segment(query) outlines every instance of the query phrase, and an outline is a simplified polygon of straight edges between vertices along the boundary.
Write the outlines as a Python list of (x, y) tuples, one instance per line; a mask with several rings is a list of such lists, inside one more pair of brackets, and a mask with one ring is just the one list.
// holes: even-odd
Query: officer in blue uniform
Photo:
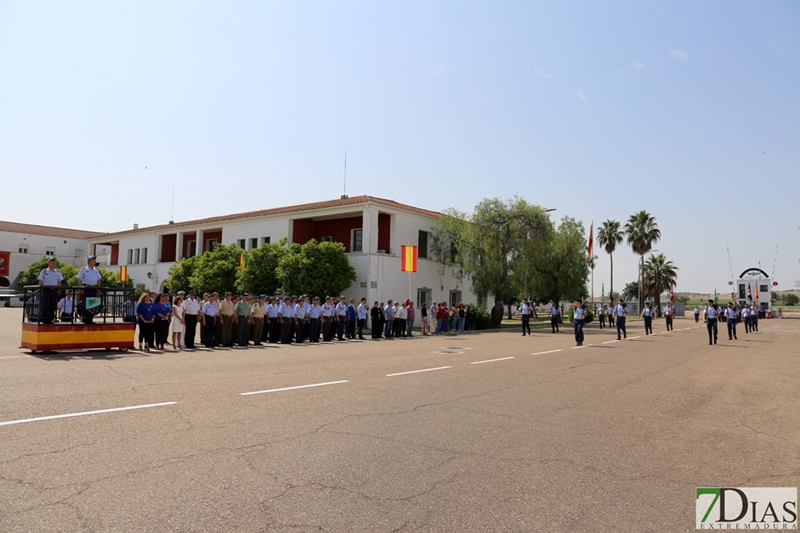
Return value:
[(320, 301), (320, 297), (314, 297), (312, 306), (308, 309), (308, 314), (310, 326), (310, 333), (309, 342), (314, 343), (319, 343), (320, 323), (320, 317), (322, 313), (322, 307), (319, 305)]
[(560, 313), (559, 309), (554, 301), (551, 301), (550, 313), (552, 333), (557, 333), (559, 330), (559, 317)]
[(629, 313), (623, 299), (619, 299), (619, 302), (617, 306), (615, 306), (613, 311), (615, 316), (616, 329), (617, 333), (617, 340), (621, 340), (621, 335), (624, 335), (624, 338), (627, 338), (626, 327), (626, 317)]
[(337, 324), (337, 335), (339, 341), (345, 341), (344, 337), (347, 324), (347, 310), (346, 299), (344, 295), (340, 296), (340, 301), (335, 308)]
[(712, 333), (713, 335), (713, 344), (717, 344), (718, 330), (718, 316), (719, 312), (713, 300), (710, 299), (704, 309), (704, 322), (706, 322), (709, 339), (709, 345), (712, 345)]
[(585, 312), (581, 300), (577, 300), (570, 306), (574, 307), (574, 312), (573, 316), (574, 322), (574, 331), (576, 343), (577, 346), (582, 346), (584, 339), (584, 332), (583, 330), (585, 322)]
[(298, 344), (303, 344), (305, 337), (305, 328), (307, 312), (306, 311), (304, 299), (300, 298), (295, 305), (294, 310), (295, 338), (295, 342)]
[(729, 302), (728, 306), (725, 310), (726, 321), (729, 339), (729, 340), (733, 340), (738, 339), (736, 330), (737, 316), (737, 311), (734, 307), (733, 303)]
[(644, 320), (645, 334), (647, 335), (652, 334), (652, 329), (653, 311), (651, 307), (650, 302), (646, 302), (645, 307), (642, 311), (641, 316)]
[(332, 340), (331, 329), (335, 315), (335, 308), (332, 302), (333, 298), (329, 296), (326, 296), (326, 303), (322, 306), (323, 334), (323, 341), (328, 342)]
[(89, 324), (93, 323), (93, 316), (85, 311), (85, 298), (97, 296), (98, 292), (97, 287), (101, 286), (102, 276), (96, 266), (96, 256), (89, 256), (87, 260), (87, 266), (82, 267), (77, 276), (77, 280), (79, 285), (88, 287), (83, 290), (84, 298), (84, 305), (83, 322)]
[(40, 319), (43, 324), (53, 324), (58, 299), (57, 286), (60, 286), (64, 278), (60, 270), (56, 269), (56, 262), (54, 257), (48, 258), (48, 266), (40, 272), (38, 277), (39, 285), (42, 286), (41, 293), (41, 310)]

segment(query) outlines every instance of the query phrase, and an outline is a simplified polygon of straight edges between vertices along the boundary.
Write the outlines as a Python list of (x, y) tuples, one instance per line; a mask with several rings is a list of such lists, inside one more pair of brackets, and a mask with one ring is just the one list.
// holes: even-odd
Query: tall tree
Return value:
[[(652, 245), (660, 239), (661, 233), (656, 222), (655, 218), (644, 210), (632, 215), (629, 219), (624, 228), (626, 236), (627, 242), (631, 247), (634, 252), (640, 256), (639, 289), (639, 294), (641, 294), (643, 289), (643, 281), (644, 255), (652, 249)], [(641, 309), (641, 300), (639, 304)]]
[(302, 245), (295, 243), (291, 245), (287, 253), (280, 260), (277, 267), (276, 273), (284, 292), (323, 297), (327, 295), (338, 297), (352, 282), (357, 280), (357, 272), (351, 264), (342, 244), (333, 242), (324, 242), (320, 243), (313, 239)]
[(231, 291), (235, 286), (238, 267), (238, 254), (245, 252), (233, 243), (229, 245), (218, 245), (213, 250), (205, 252), (200, 258), (194, 271), (189, 279), (191, 287), (200, 293), (207, 292), (218, 292), (222, 294), (227, 291)]
[(653, 296), (656, 309), (660, 309), (660, 297), (662, 293), (670, 289), (670, 284), (675, 282), (678, 268), (670, 261), (668, 261), (663, 253), (650, 255), (644, 266), (644, 270), (643, 281), (646, 294)]
[(606, 220), (598, 229), (597, 239), (599, 243), (609, 255), (610, 261), (610, 287), (609, 296), (613, 306), (613, 281), (614, 277), (613, 270), (613, 255), (618, 244), (624, 241), (624, 234), (621, 228), (620, 222), (613, 220)]
[(532, 296), (537, 301), (554, 301), (584, 299), (587, 295), (586, 281), (589, 274), (590, 261), (587, 257), (586, 250), (585, 230), (582, 223), (570, 217), (564, 217), (556, 230), (552, 232), (548, 240), (532, 258), (529, 264), (533, 273), (532, 280)]
[(259, 247), (250, 251), (247, 256), (246, 267), (238, 270), (237, 277), (237, 286), (239, 290), (253, 294), (274, 294), (281, 284), (277, 274), (277, 269), (281, 259), (289, 253), (289, 248), (285, 247), (287, 241), (284, 237), (279, 243), (264, 243)]
[(165, 284), (170, 290), (174, 294), (180, 291), (187, 291), (193, 287), (190, 280), (200, 262), (201, 256), (190, 256), (182, 259), (178, 262), (170, 267), (168, 273), (168, 277)]

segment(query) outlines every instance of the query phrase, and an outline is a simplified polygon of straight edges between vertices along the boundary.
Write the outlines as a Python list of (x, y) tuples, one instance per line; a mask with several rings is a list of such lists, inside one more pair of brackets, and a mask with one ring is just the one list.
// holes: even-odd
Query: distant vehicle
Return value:
[(11, 299), (16, 298), (22, 298), (25, 296), (22, 294), (18, 294), (11, 289), (7, 288), (0, 288), (0, 302), (3, 302), (4, 307), (10, 307), (11, 303)]

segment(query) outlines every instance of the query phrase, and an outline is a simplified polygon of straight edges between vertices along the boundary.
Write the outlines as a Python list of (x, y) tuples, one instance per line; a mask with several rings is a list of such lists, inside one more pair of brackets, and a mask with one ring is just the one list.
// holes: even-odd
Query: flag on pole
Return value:
[(604, 289), (604, 283), (602, 283), (601, 286), (601, 299), (603, 299), (605, 298)]
[(717, 291), (715, 287), (714, 292), (714, 301), (716, 304), (718, 300)]
[(670, 292), (669, 294), (671, 304), (672, 302), (673, 304), (675, 299), (674, 292), (674, 280), (670, 280)]
[(588, 243), (588, 259), (591, 260), (593, 256), (593, 222), (590, 227), (590, 231)]
[(120, 266), (120, 271), (119, 275), (120, 281), (124, 282), (127, 281), (127, 266)]
[(245, 256), (244, 253), (239, 253), (238, 256), (238, 266), (241, 268), (246, 268)]
[(402, 246), (401, 265), (401, 272), (417, 272), (417, 246)]
[(757, 283), (756, 282), (755, 289), (755, 301), (758, 302), (759, 300), (759, 288)]

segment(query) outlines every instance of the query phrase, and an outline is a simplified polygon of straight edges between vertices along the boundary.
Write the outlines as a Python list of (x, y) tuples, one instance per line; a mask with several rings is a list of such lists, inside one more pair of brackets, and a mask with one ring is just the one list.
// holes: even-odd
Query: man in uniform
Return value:
[(71, 289), (67, 289), (64, 297), (58, 302), (57, 307), (59, 311), (59, 318), (60, 322), (73, 322), (74, 301), (72, 291)]
[(695, 320), (695, 322), (698, 323), (699, 321), (700, 310), (698, 306), (695, 306), (694, 311), (693, 309)]
[(322, 308), (323, 332), (323, 342), (329, 342), (332, 340), (331, 329), (335, 314), (335, 308), (332, 304), (332, 299), (330, 296), (326, 296), (326, 301)]
[(319, 305), (320, 301), (320, 297), (313, 297), (313, 304), (308, 311), (308, 315), (310, 327), (310, 335), (309, 342), (314, 343), (319, 343), (320, 325), (320, 317), (322, 313), (322, 307)]
[(598, 306), (599, 328), (600, 329), (605, 329), (606, 325), (607, 307), (602, 304)]
[(287, 297), (281, 304), (279, 312), (279, 320), (281, 327), (281, 344), (291, 344), (291, 326), (294, 319), (294, 311), (291, 298)]
[(89, 287), (83, 290), (84, 298), (84, 305), (83, 322), (89, 324), (93, 323), (93, 315), (89, 314), (86, 309), (86, 298), (97, 296), (98, 292), (97, 287), (101, 286), (102, 276), (96, 266), (96, 256), (89, 256), (87, 260), (87, 266), (82, 267), (77, 276), (77, 281), (79, 285)]
[(356, 337), (356, 327), (357, 315), (358, 315), (355, 303), (356, 301), (352, 297), (346, 311), (347, 323), (347, 337), (353, 341)]
[(728, 306), (725, 310), (726, 321), (729, 339), (730, 340), (737, 339), (736, 325), (737, 321), (737, 311), (734, 307), (733, 302), (729, 302)]
[(751, 325), (749, 309), (745, 304), (741, 311), (741, 315), (744, 325), (745, 332), (746, 334), (750, 332), (750, 323)]
[(624, 338), (627, 338), (626, 327), (626, 317), (629, 313), (624, 303), (624, 300), (620, 298), (617, 306), (615, 306), (614, 311), (617, 335), (617, 340), (621, 340), (621, 334), (624, 335)]
[(524, 299), (522, 304), (517, 310), (516, 316), (522, 315), (522, 336), (526, 336), (526, 329), (529, 336), (531, 334), (529, 322), (530, 322), (530, 314), (531, 308), (527, 299)]
[(195, 341), (198, 319), (198, 315), (200, 312), (200, 306), (196, 299), (196, 295), (194, 290), (190, 290), (188, 294), (188, 298), (184, 301), (182, 305), (184, 313), (185, 327), (185, 344), (188, 349), (195, 349)]
[(225, 347), (232, 347), (234, 341), (233, 337), (234, 325), (234, 320), (235, 306), (233, 302), (232, 294), (226, 291), (224, 300), (220, 302), (219, 309), (219, 318), (221, 323), (219, 344)]
[(239, 347), (247, 347), (249, 344), (249, 327), (252, 307), (248, 293), (243, 293), (239, 302), (237, 302), (234, 309), (235, 321), (237, 325), (237, 339)]
[(366, 324), (367, 317), (366, 298), (361, 298), (360, 303), (357, 310), (357, 315), (358, 339), (365, 340), (363, 336), (363, 330)]
[(675, 307), (668, 302), (665, 306), (664, 314), (666, 322), (666, 331), (670, 331), (674, 330), (673, 323), (673, 319), (675, 311)]
[(336, 305), (335, 309), (337, 325), (337, 336), (339, 341), (343, 341), (346, 339), (344, 338), (347, 322), (347, 311), (346, 298), (342, 295), (340, 298), (340, 302)]
[(203, 325), (204, 331), (203, 338), (204, 346), (210, 349), (215, 347), (215, 323), (218, 312), (216, 304), (216, 297), (212, 294), (207, 296), (208, 297), (202, 308), (203, 318)]
[(304, 298), (300, 298), (296, 304), (294, 310), (295, 336), (295, 342), (298, 344), (303, 344), (305, 339), (305, 327), (307, 320), (307, 311), (306, 311)]
[(271, 297), (269, 305), (267, 309), (267, 317), (269, 321), (269, 343), (276, 344), (280, 339), (280, 326), (281, 326), (279, 318), (281, 307), (281, 303), (277, 297)]
[(262, 339), (263, 333), (265, 312), (264, 314), (265, 296), (260, 294), (256, 303), (251, 307), (250, 318), (252, 325), (252, 336), (254, 345), (259, 346), (262, 344)]
[[(703, 315), (705, 324), (706, 322), (709, 339), (709, 345), (717, 344), (718, 331), (718, 327), (717, 323), (718, 319), (718, 310), (713, 300), (709, 299), (707, 304), (704, 309)], [(713, 344), (712, 341), (712, 333), (713, 335)]]
[(560, 312), (558, 307), (555, 302), (551, 300), (550, 305), (551, 305), (550, 309), (551, 325), (552, 333), (557, 333), (559, 330), (559, 318)]
[(576, 346), (582, 346), (584, 339), (584, 333), (583, 329), (585, 322), (585, 311), (581, 301), (577, 300), (570, 305), (574, 308), (573, 316), (574, 324), (574, 333), (576, 342)]
[(754, 304), (753, 305), (750, 312), (751, 322), (751, 332), (758, 332), (759, 310), (758, 305)]
[(42, 287), (40, 296), (41, 300), (41, 306), (40, 321), (44, 324), (52, 324), (56, 313), (58, 297), (58, 289), (54, 287), (60, 286), (64, 278), (60, 270), (56, 269), (56, 264), (54, 256), (48, 259), (48, 266), (39, 273), (38, 280), (38, 284)]
[(652, 329), (653, 311), (650, 302), (646, 302), (641, 314), (644, 321), (645, 333), (647, 335), (652, 334)]

